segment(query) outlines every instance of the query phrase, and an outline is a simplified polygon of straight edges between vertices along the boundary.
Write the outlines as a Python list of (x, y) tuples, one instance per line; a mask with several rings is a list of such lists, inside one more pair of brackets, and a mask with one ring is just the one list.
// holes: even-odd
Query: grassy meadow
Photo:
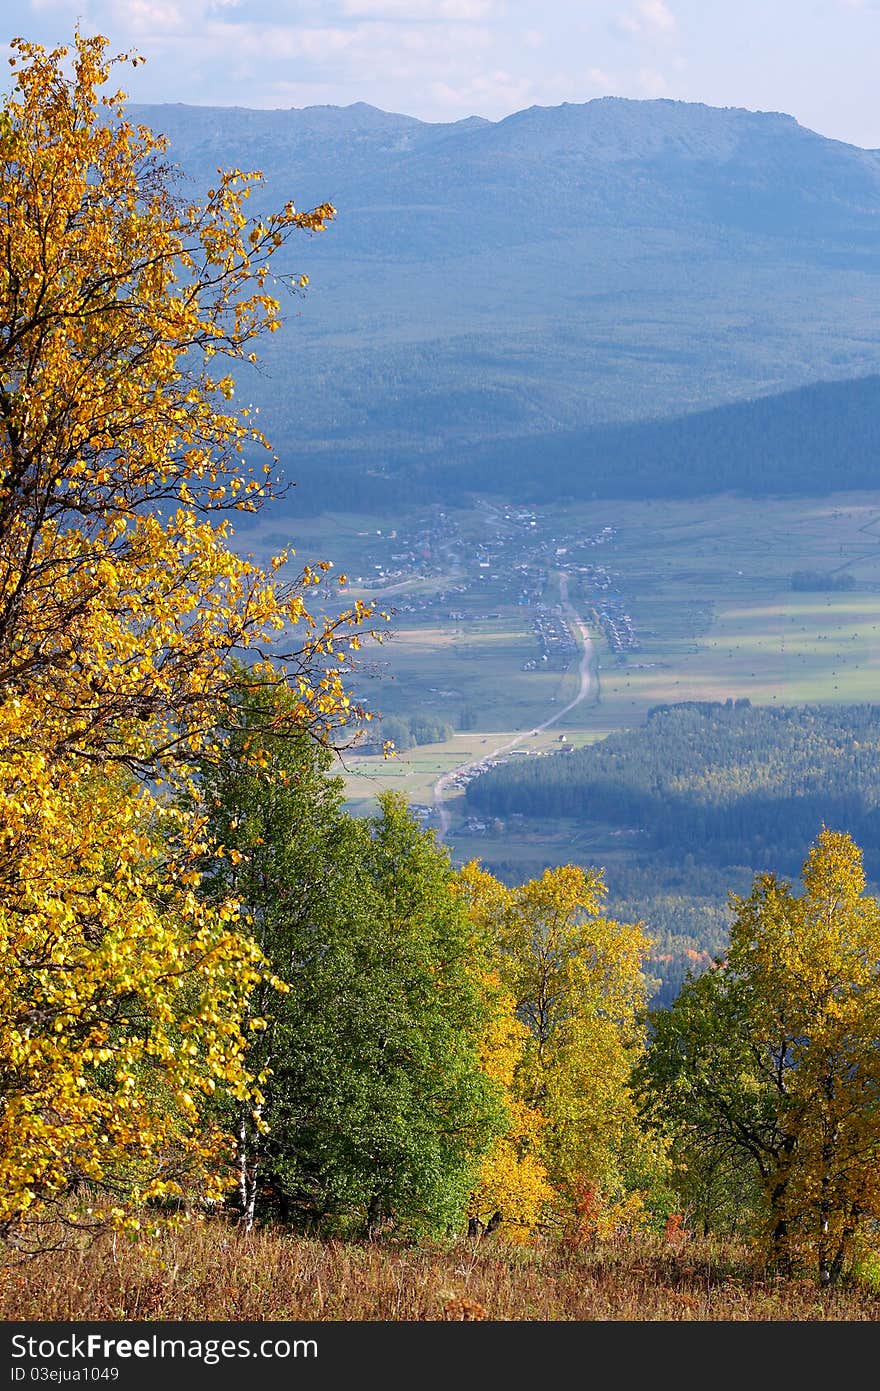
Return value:
[[(649, 706), (658, 702), (747, 696), (755, 703), (849, 703), (873, 699), (880, 686), (880, 496), (858, 494), (829, 499), (756, 502), (731, 498), (630, 507), (617, 549), (621, 569), (632, 592), (632, 610), (643, 648), (636, 660), (605, 668), (601, 682), (601, 701), (605, 718), (617, 718), (617, 728), (640, 721)], [(791, 572), (806, 569), (853, 576), (856, 588), (845, 592), (797, 592), (790, 587)]]
[(680, 1236), (629, 1236), (606, 1241), (554, 1238), (514, 1247), (489, 1238), (415, 1247), (378, 1242), (352, 1243), (312, 1240), (269, 1228), (245, 1234), (237, 1227), (215, 1221), (188, 1225), (152, 1241), (122, 1242), (107, 1234), (93, 1243), (17, 1263), (11, 1258), (0, 1269), (0, 1319), (18, 1321), (140, 1320), (319, 1321), (757, 1321), (874, 1321), (880, 1318), (880, 1297), (867, 1279), (822, 1291), (813, 1280), (774, 1277), (751, 1264), (741, 1246)]

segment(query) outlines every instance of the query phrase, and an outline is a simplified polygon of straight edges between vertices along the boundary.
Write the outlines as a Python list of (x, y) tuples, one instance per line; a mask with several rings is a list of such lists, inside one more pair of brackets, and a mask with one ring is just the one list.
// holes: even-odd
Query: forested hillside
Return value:
[[(465, 489), (478, 477), (481, 486), (536, 501), (552, 497), (679, 498), (733, 492), (751, 496), (782, 495), (820, 495), (831, 486), (836, 490), (875, 488), (880, 480), (880, 449), (877, 442), (877, 420), (880, 413), (880, 378), (872, 376), (846, 383), (819, 383), (794, 391), (666, 420), (657, 420), (556, 433), (525, 442), (486, 443), (468, 454), (466, 467), (448, 466), (447, 480)], [(540, 471), (533, 466), (536, 456), (543, 462)]]
[[(289, 477), (296, 479), (295, 510), (345, 503), (371, 506), (495, 483), (505, 472), (534, 497), (536, 455), (541, 454), (540, 486), (570, 490), (660, 488), (766, 485), (762, 419), (709, 422), (690, 433), (584, 437), (589, 427), (678, 416), (826, 380), (854, 379), (880, 371), (880, 341), (874, 309), (874, 238), (880, 200), (879, 155), (824, 138), (781, 114), (666, 101), (608, 99), (521, 111), (503, 120), (431, 124), (363, 105), (260, 111), (171, 106), (136, 108), (138, 117), (170, 137), (170, 155), (185, 171), (184, 189), (209, 186), (219, 166), (264, 170), (267, 186), (251, 200), (257, 211), (293, 198), (300, 209), (329, 200), (338, 212), (325, 237), (280, 256), (288, 274), (308, 273), (309, 350), (298, 341), (296, 301), (282, 300), (283, 327), (264, 353), (261, 374), (241, 376), (242, 397), (272, 412), (275, 439)], [(784, 424), (771, 431), (773, 452), (800, 405), (794, 401)], [(854, 453), (842, 445), (827, 456), (830, 471)]]
[(676, 856), (691, 855), (704, 862), (796, 869), (804, 840), (819, 823), (850, 832), (864, 846), (870, 863), (880, 851), (880, 707), (867, 705), (839, 707), (752, 707), (748, 701), (672, 705), (655, 709), (641, 728), (616, 734), (569, 754), (517, 760), (486, 773), (468, 785), (467, 800), (475, 809), (501, 817), (517, 811), (530, 817), (576, 817), (639, 830), (643, 846)]
[(342, 495), (365, 511), (391, 509), (401, 502), (442, 501), (477, 489), (537, 504), (563, 498), (689, 498), (729, 492), (755, 497), (821, 495), (831, 485), (839, 491), (876, 488), (880, 477), (876, 424), (880, 407), (880, 376), (839, 383), (819, 383), (780, 394), (675, 417), (614, 424), (467, 444), (441, 459), (388, 447), (382, 469), (374, 468), (370, 453), (353, 454), (346, 465), (329, 460), (321, 477), (309, 478), (301, 496), (306, 508), (328, 507)]

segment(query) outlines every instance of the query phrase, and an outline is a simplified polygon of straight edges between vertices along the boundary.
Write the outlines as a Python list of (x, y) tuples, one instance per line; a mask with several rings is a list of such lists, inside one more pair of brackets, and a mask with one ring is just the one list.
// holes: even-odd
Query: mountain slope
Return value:
[(872, 376), (840, 383), (820, 383), (776, 395), (673, 418), (562, 431), (518, 441), (489, 442), (473, 447), (458, 466), (452, 465), (442, 472), (446, 487), (473, 487), (475, 478), (486, 491), (505, 492), (512, 488), (526, 500), (562, 496), (623, 498), (690, 497), (738, 491), (749, 496), (806, 495), (880, 487), (880, 377)]
[(263, 406), (266, 424), (293, 476), (306, 481), (332, 469), (418, 462), (426, 467), (470, 457), (490, 440), (524, 442), (598, 424), (674, 415), (826, 380), (880, 372), (880, 327), (876, 313), (877, 239), (880, 226), (880, 154), (825, 139), (783, 115), (672, 102), (607, 99), (525, 110), (496, 123), (473, 119), (443, 126), (363, 105), (279, 111), (169, 107), (134, 107), (133, 115), (170, 135), (171, 151), (198, 188), (210, 185), (218, 165), (265, 170), (264, 204), (334, 202), (339, 218), (321, 238), (297, 244), (287, 268), (308, 271), (313, 284), (304, 303), (288, 305), (290, 322), (269, 346), (264, 374), (241, 380), (241, 390)]

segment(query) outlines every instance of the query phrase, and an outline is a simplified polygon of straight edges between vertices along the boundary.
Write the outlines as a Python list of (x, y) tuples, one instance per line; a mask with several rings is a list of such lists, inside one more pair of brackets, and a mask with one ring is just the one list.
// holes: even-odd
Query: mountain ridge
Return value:
[(311, 287), (302, 303), (284, 302), (287, 325), (266, 345), (262, 376), (240, 374), (240, 390), (262, 408), (268, 433), (299, 476), (324, 467), (328, 455), (367, 457), (381, 470), (390, 454), (425, 460), (511, 439), (520, 448), (550, 432), (675, 416), (790, 390), (816, 382), (854, 379), (880, 372), (880, 324), (875, 313), (880, 223), (880, 153), (823, 137), (784, 113), (671, 101), (601, 97), (588, 102), (528, 108), (497, 121), (427, 122), (364, 104), (271, 110), (132, 106), (130, 115), (169, 134), (169, 158), (179, 163), (196, 187), (209, 187), (218, 167), (264, 168), (266, 186), (251, 199), (255, 213), (293, 199), (300, 208), (331, 200), (338, 215), (320, 239), (299, 239), (282, 255), (282, 271), (308, 273)]

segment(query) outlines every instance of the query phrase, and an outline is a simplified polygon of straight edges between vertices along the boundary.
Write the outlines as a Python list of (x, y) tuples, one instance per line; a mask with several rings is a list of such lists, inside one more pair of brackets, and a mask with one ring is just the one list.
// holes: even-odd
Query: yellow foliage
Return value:
[(600, 916), (605, 887), (600, 874), (572, 865), (547, 870), (541, 877), (509, 890), (473, 862), (461, 871), (462, 891), (467, 895), (473, 917), (487, 939), (494, 937), (498, 973), (524, 1031), (514, 1069), (513, 1093), (530, 1114), (541, 1117), (540, 1135), (532, 1131), (535, 1149), (558, 1196), (572, 1208), (584, 1184), (602, 1194), (607, 1210), (636, 1201), (625, 1196), (624, 1170), (640, 1148), (630, 1083), (633, 1068), (644, 1048), (645, 981), (641, 969), (649, 943), (639, 924), (623, 924)]
[(17, 85), (6, 102), (0, 141), (0, 184), (4, 226), (0, 254), (0, 689), (4, 698), (43, 706), (21, 711), (28, 732), (50, 756), (59, 747), (147, 762), (156, 749), (194, 751), (228, 684), (225, 663), (230, 654), (278, 650), (279, 635), (297, 630), (303, 635), (289, 658), (300, 700), (288, 718), (324, 736), (350, 705), (336, 662), (323, 660), (329, 638), (356, 630), (372, 612), (361, 604), (330, 627), (311, 616), (302, 597), (322, 576), (307, 566), (296, 581), (284, 583), (230, 550), (227, 509), (255, 508), (272, 493), (272, 480), (239, 465), (238, 445), (268, 446), (260, 432), (226, 407), (232, 378), (208, 370), (214, 358), (242, 359), (249, 344), (275, 321), (279, 303), (262, 290), (272, 254), (296, 231), (318, 232), (334, 214), (329, 204), (304, 214), (289, 206), (260, 223), (249, 224), (240, 209), (258, 175), (224, 173), (202, 207), (175, 202), (160, 164), (164, 140), (126, 122), (118, 99), (105, 99), (110, 119), (103, 119), (97, 91), (109, 76), (105, 39), (76, 37), (72, 80), (63, 74), (67, 54), (16, 41), (12, 59)]
[(184, 863), (189, 857), (188, 827), (130, 781), (56, 767), (52, 776), (35, 784), (22, 778), (18, 791), (7, 782), (2, 824), (7, 844), (10, 826), (18, 819), (28, 831), (15, 856), (15, 875), (3, 878), (0, 917), (0, 1229), (37, 1241), (39, 1224), (77, 1185), (91, 1185), (80, 1221), (132, 1221), (134, 1208), (150, 1196), (218, 1197), (230, 1159), (223, 1134), (200, 1119), (195, 1099), (222, 1085), (243, 1096), (248, 1090), (240, 1022), (247, 995), (259, 977), (259, 956), (234, 930), (234, 905), (207, 914), (184, 884), (167, 852), (175, 847)]
[(272, 478), (241, 465), (247, 446), (269, 448), (261, 434), (230, 406), (233, 378), (213, 364), (243, 359), (257, 336), (277, 326), (278, 303), (265, 289), (271, 256), (294, 232), (318, 232), (334, 214), (330, 205), (299, 213), (292, 205), (258, 223), (245, 219), (242, 206), (258, 176), (225, 172), (200, 207), (174, 200), (162, 161), (164, 140), (125, 121), (121, 95), (98, 97), (111, 72), (104, 39), (76, 36), (72, 52), (12, 41), (13, 87), (0, 117), (0, 796), (0, 1224), (11, 1230), (83, 1180), (114, 1196), (101, 1211), (132, 1222), (132, 1204), (182, 1185), (208, 1195), (225, 1179), (222, 1144), (199, 1120), (199, 1097), (220, 1086), (243, 1098), (252, 1087), (241, 1061), (240, 1018), (259, 963), (233, 930), (234, 904), (208, 913), (198, 904), (196, 860), (206, 852), (199, 826), (172, 811), (168, 796), (212, 736), (219, 704), (237, 682), (229, 658), (251, 657), (248, 681), (287, 684), (296, 694), (285, 719), (321, 738), (356, 714), (330, 644), (351, 642), (372, 611), (361, 603), (331, 624), (311, 616), (302, 596), (321, 579), (325, 563), (286, 583), (233, 552), (225, 509), (255, 509), (271, 494)]
[(776, 1259), (809, 1258), (824, 1280), (836, 1278), (849, 1258), (857, 1238), (880, 1221), (880, 901), (866, 895), (861, 852), (848, 835), (824, 829), (813, 846), (803, 867), (801, 895), (771, 874), (759, 876), (749, 898), (732, 898), (736, 912), (726, 970), (746, 988), (749, 1043), (774, 1103), (772, 1163), (765, 1164), (769, 1246)]
[(517, 1095), (516, 1074), (529, 1032), (515, 1017), (513, 997), (501, 990), (496, 976), (488, 983), (492, 992), (494, 1010), (483, 1044), (482, 1064), (486, 1074), (504, 1088), (509, 1117), (507, 1132), (496, 1139), (482, 1162), (478, 1182), (469, 1202), (468, 1215), (483, 1230), (494, 1222), (503, 1238), (515, 1242), (524, 1241), (538, 1223), (543, 1211), (554, 1199), (539, 1152), (544, 1118)]

